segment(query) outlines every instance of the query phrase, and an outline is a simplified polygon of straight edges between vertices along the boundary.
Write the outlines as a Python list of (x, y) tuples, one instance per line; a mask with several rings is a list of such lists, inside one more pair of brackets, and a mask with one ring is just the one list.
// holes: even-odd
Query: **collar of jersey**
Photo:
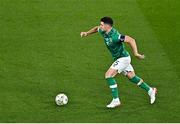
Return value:
[(112, 29), (107, 33), (105, 34), (109, 35), (112, 34), (113, 30), (113, 26)]

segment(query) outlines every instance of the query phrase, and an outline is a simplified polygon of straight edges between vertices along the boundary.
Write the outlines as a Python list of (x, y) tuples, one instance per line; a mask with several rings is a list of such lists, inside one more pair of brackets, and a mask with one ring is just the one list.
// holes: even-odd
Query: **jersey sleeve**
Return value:
[(100, 28), (98, 28), (98, 32), (101, 34), (102, 34), (106, 33)]
[(125, 39), (125, 35), (120, 34), (118, 33), (119, 34), (115, 34), (113, 38), (114, 42), (124, 42)]
[(100, 32), (100, 27), (98, 27), (98, 32)]

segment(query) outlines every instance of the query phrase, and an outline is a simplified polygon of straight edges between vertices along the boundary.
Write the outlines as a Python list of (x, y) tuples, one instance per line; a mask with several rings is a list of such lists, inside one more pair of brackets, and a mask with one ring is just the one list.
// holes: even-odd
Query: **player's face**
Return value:
[(112, 27), (110, 25), (106, 24), (103, 22), (100, 23), (100, 27), (103, 31), (107, 31)]

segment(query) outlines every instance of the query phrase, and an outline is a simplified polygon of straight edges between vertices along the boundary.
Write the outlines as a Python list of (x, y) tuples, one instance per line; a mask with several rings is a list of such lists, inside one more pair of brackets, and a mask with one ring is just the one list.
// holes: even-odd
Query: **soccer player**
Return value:
[(124, 35), (118, 32), (113, 26), (113, 22), (112, 18), (108, 17), (102, 17), (100, 21), (100, 26), (96, 26), (88, 31), (86, 32), (82, 32), (80, 33), (81, 37), (84, 37), (90, 35), (94, 33), (99, 32), (104, 39), (104, 43), (105, 43), (113, 58), (114, 62), (110, 67), (105, 74), (105, 78), (111, 90), (112, 95), (113, 99), (110, 104), (107, 105), (107, 108), (114, 108), (120, 105), (121, 104), (118, 92), (117, 83), (115, 79), (113, 78), (119, 73), (121, 73), (127, 77), (130, 81), (146, 91), (150, 98), (150, 102), (152, 105), (155, 101), (157, 90), (158, 89), (149, 86), (143, 79), (136, 75), (133, 68), (131, 64), (131, 58), (129, 54), (126, 50), (124, 46), (124, 43), (127, 43), (132, 49), (133, 53), (135, 57), (141, 60), (145, 58), (145, 56), (139, 53), (137, 47), (135, 39), (127, 35)]

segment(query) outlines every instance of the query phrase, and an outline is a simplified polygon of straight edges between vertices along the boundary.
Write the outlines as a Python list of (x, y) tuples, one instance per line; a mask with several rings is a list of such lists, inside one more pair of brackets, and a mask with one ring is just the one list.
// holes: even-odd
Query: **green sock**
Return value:
[(132, 77), (134, 78), (129, 79), (130, 81), (136, 84), (143, 89), (148, 92), (150, 90), (150, 86), (148, 85), (144, 82), (140, 82), (141, 80), (141, 78), (137, 76)]
[(116, 82), (114, 78), (110, 77), (111, 78), (106, 78), (108, 84), (111, 90), (112, 95), (114, 99), (119, 97), (118, 92), (118, 90)]

